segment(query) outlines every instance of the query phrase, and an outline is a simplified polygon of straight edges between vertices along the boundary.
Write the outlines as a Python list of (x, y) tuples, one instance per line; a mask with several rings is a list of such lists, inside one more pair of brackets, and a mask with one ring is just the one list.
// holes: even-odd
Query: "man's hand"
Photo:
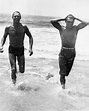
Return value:
[(1, 53), (5, 52), (3, 51), (3, 47), (0, 47), (0, 53)]
[(29, 55), (30, 57), (33, 53), (33, 52), (30, 48), (29, 50)]
[(68, 19), (72, 19), (74, 21), (76, 18), (71, 14), (69, 14), (65, 19), (66, 22), (67, 20)]

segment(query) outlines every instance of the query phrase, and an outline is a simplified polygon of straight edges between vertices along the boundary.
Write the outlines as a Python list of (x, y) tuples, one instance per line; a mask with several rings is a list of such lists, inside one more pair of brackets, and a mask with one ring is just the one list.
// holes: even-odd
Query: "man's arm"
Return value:
[(65, 21), (65, 19), (58, 19), (56, 20), (52, 20), (50, 21), (53, 26), (59, 30), (62, 30), (62, 28), (59, 22), (61, 21)]
[(1, 40), (0, 48), (0, 52), (3, 52), (3, 47), (5, 43), (6, 39), (8, 35), (8, 27), (6, 27), (4, 33), (4, 34)]
[(88, 25), (89, 25), (89, 22), (86, 22), (81, 20), (77, 18), (74, 19), (77, 20), (82, 23), (78, 24), (77, 29), (78, 30), (82, 29), (83, 28)]
[(33, 53), (32, 49), (33, 45), (33, 38), (27, 26), (25, 26), (25, 32), (26, 34), (29, 38), (29, 49), (30, 57)]

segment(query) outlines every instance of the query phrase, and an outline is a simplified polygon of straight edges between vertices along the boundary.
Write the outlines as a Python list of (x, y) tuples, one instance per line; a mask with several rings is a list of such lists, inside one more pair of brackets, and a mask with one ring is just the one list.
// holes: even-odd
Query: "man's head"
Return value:
[(69, 14), (66, 18), (66, 23), (67, 21), (70, 22), (74, 22), (74, 16), (71, 14)]
[(74, 22), (74, 20), (75, 20), (73, 15), (71, 14), (69, 14), (66, 18), (65, 23), (66, 21), (66, 26), (70, 28), (73, 26)]
[(12, 19), (16, 22), (19, 22), (21, 18), (21, 15), (19, 11), (15, 11), (12, 15)]

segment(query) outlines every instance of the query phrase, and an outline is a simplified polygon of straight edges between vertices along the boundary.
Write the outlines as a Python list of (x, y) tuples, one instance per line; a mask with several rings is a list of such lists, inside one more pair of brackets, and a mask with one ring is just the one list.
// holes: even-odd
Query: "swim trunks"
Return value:
[(71, 69), (73, 65), (73, 64), (76, 54), (75, 48), (62, 48), (59, 54), (59, 61), (60, 73), (59, 71), (60, 75), (68, 76)]
[(11, 53), (15, 55), (16, 56), (20, 56), (24, 55), (24, 46), (19, 48), (20, 47), (17, 47), (9, 46), (9, 53)]

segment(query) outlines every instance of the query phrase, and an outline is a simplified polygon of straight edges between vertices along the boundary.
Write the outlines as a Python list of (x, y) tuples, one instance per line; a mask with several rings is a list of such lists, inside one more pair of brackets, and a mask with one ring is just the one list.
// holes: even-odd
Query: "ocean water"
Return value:
[[(21, 22), (29, 27), (29, 29), (33, 37), (34, 41), (33, 49), (34, 53), (33, 57), (40, 57), (38, 56), (49, 58), (56, 58), (57, 60), (59, 52), (61, 47), (61, 43), (60, 36), (58, 30), (53, 27), (50, 22), (50, 20), (56, 18), (56, 17), (40, 16), (36, 16), (30, 15), (26, 16), (22, 15), (22, 17)], [(88, 26), (83, 29), (82, 29), (78, 32), (76, 44), (76, 59), (81, 60), (89, 60), (89, 26)], [(7, 15), (1, 14), (0, 17), (0, 39), (3, 35), (5, 27), (11, 25), (12, 23), (11, 15)], [(8, 51), (7, 47), (9, 44), (8, 37), (5, 45), (4, 48), (4, 54), (7, 55), (7, 51)], [(28, 45), (28, 39), (26, 35), (25, 40), (25, 47), (27, 50), (29, 46)], [(28, 56), (28, 50), (24, 51), (26, 52), (26, 56)]]

